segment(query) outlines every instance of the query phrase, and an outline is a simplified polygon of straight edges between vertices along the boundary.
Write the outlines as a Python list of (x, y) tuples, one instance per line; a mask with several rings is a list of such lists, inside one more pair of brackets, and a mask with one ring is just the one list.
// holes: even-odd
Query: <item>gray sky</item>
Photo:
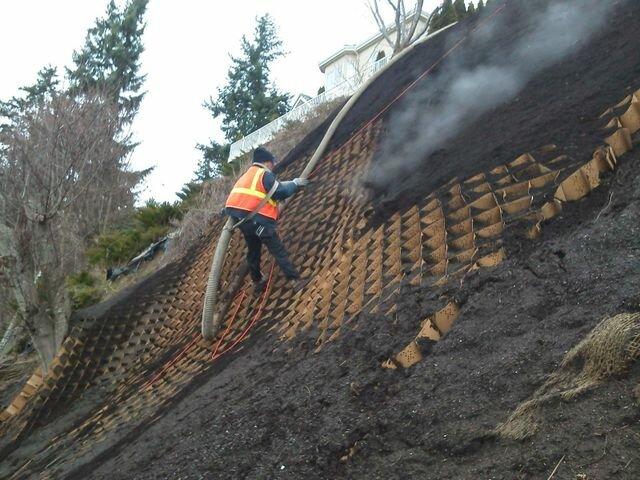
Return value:
[[(142, 57), (142, 71), (148, 75), (145, 85), (147, 93), (133, 126), (135, 138), (142, 143), (134, 152), (131, 159), (134, 168), (157, 167), (148, 179), (141, 195), (141, 199), (175, 200), (175, 192), (191, 179), (200, 155), (194, 144), (204, 143), (211, 137), (222, 140), (218, 125), (202, 106), (202, 102), (224, 84), (230, 63), (229, 56), (238, 54), (242, 35), (252, 36), (256, 17), (268, 12), (274, 18), (287, 55), (275, 63), (272, 70), (273, 79), (279, 88), (294, 95), (301, 92), (314, 95), (324, 82), (317, 64), (346, 44), (361, 42), (376, 32), (376, 27), (364, 0), (326, 0), (319, 2), (288, 0), (237, 0), (232, 2), (196, 0), (150, 0), (146, 17), (147, 27), (144, 37), (145, 51)], [(18, 94), (18, 87), (32, 83), (38, 70), (47, 63), (61, 68), (71, 64), (72, 51), (83, 45), (87, 29), (93, 25), (95, 18), (104, 14), (109, 0), (1, 0), (0, 5), (0, 56), (3, 68), (0, 78), (0, 100)], [(424, 10), (432, 10), (439, 0), (426, 0)]]

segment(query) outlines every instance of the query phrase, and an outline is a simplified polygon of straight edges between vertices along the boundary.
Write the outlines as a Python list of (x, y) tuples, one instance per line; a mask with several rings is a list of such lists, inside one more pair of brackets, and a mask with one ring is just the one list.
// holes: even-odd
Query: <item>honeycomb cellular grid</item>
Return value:
[[(613, 116), (620, 106), (609, 109), (602, 116), (604, 132), (612, 121), (617, 127), (587, 161), (579, 161), (551, 144), (461, 181), (454, 180), (373, 228), (368, 229), (366, 196), (351, 179), (368, 171), (379, 136), (384, 133), (380, 122), (372, 125), (338, 149), (328, 154), (313, 174), (315, 188), (306, 191), (287, 210), (281, 233), (290, 245), (294, 262), (302, 267), (303, 276), (313, 279), (303, 292), (292, 294), (276, 268), (267, 301), (246, 294), (235, 297), (215, 341), (210, 345), (199, 339), (198, 320), (214, 234), (191, 256), (197, 261), (158, 290), (138, 299), (136, 308), (125, 311), (114, 307), (99, 324), (76, 327), (66, 339), (45, 381), (37, 370), (1, 416), (5, 433), (15, 421), (25, 422), (24, 429), (54, 412), (57, 404), (75, 398), (92, 385), (119, 384), (106, 403), (76, 429), (57, 440), (90, 445), (102, 432), (130, 419), (150, 415), (197, 374), (210, 367), (214, 347), (216, 356), (251, 335), (246, 329), (262, 304), (261, 316), (268, 320), (281, 341), (292, 340), (300, 331), (315, 331), (316, 349), (339, 336), (343, 328), (353, 326), (361, 311), (376, 312), (383, 303), (388, 313), (394, 310), (393, 299), (403, 284), (440, 287), (450, 282), (459, 281), (476, 269), (494, 267), (508, 256), (500, 240), (506, 229), (516, 228), (533, 237), (540, 234), (543, 223), (560, 213), (563, 203), (580, 199), (600, 184), (600, 174), (615, 169), (619, 157), (632, 148), (631, 135), (639, 130), (637, 111), (638, 99), (635, 93), (620, 104), (626, 107), (620, 116)], [(453, 324), (459, 311), (455, 303), (448, 302), (422, 321), (413, 341), (382, 365), (389, 368), (408, 367), (423, 358), (418, 339), (441, 340)], [(244, 260), (244, 246), (238, 233), (234, 234), (221, 287), (232, 282), (231, 274)], [(548, 160), (536, 161), (537, 154)], [(242, 287), (249, 289), (248, 279)]]

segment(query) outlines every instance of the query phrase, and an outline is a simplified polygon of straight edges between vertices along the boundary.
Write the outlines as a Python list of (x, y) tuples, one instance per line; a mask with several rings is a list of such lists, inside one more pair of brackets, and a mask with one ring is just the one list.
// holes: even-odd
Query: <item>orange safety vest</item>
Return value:
[[(259, 166), (253, 165), (238, 179), (228, 197), (225, 206), (251, 212), (258, 207), (261, 202), (266, 196), (267, 192), (264, 187), (262, 180), (266, 169)], [(279, 212), (276, 200), (269, 199), (267, 203), (257, 213), (277, 221)]]

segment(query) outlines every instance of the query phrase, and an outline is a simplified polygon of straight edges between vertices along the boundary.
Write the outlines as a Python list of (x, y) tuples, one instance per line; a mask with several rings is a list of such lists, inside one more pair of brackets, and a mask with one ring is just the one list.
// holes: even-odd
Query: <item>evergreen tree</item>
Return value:
[(439, 8), (439, 12), (434, 17), (431, 24), (430, 28), (430, 32), (433, 32), (445, 27), (459, 20), (456, 11), (456, 10), (453, 4), (453, 0), (444, 0), (442, 4)]
[(94, 91), (105, 91), (117, 101), (121, 112), (121, 117), (124, 123), (131, 123), (138, 110), (144, 94), (141, 90), (146, 76), (140, 74), (140, 57), (144, 49), (142, 38), (145, 27), (143, 20), (148, 0), (130, 0), (120, 11), (114, 0), (110, 0), (105, 18), (98, 18), (94, 27), (89, 30), (83, 48), (73, 53), (74, 67), (66, 69), (70, 85), (70, 93), (80, 95)]
[[(282, 115), (289, 109), (290, 96), (279, 91), (272, 83), (270, 77), (270, 67), (272, 62), (283, 55), (282, 42), (278, 39), (276, 27), (268, 14), (258, 18), (252, 41), (243, 36), (242, 41), (242, 54), (238, 57), (231, 57), (232, 64), (227, 75), (227, 83), (219, 89), (217, 99), (211, 98), (204, 104), (214, 118), (222, 117), (221, 128), (228, 143), (232, 143), (256, 130)], [(203, 152), (203, 157), (196, 172), (196, 179), (203, 180), (223, 173), (230, 146), (220, 144), (212, 140), (209, 145), (198, 145), (197, 148)]]
[(114, 140), (122, 149), (122, 155), (113, 166), (113, 174), (122, 178), (123, 186), (131, 192), (127, 203), (132, 204), (135, 196), (133, 190), (153, 169), (138, 172), (129, 170), (127, 159), (128, 155), (137, 145), (124, 130), (133, 122), (145, 93), (142, 89), (146, 76), (140, 73), (140, 58), (144, 48), (142, 37), (145, 29), (144, 18), (148, 0), (129, 0), (120, 8), (111, 0), (108, 5), (105, 16), (97, 18), (93, 27), (88, 30), (83, 48), (73, 52), (73, 68), (66, 68), (66, 73), (69, 83), (69, 95), (80, 98), (97, 94), (104, 95), (117, 106), (120, 123), (120, 128)]
[(478, 5), (478, 11), (482, 10), (485, 6), (484, 2), (482, 1), (484, 0), (479, 0)]
[(453, 4), (457, 19), (460, 20), (466, 17), (467, 15), (467, 8), (465, 2), (465, 0), (455, 0)]
[(183, 211), (188, 209), (196, 203), (198, 196), (202, 191), (203, 185), (202, 183), (196, 183), (192, 182), (184, 185), (179, 192), (175, 193), (180, 202), (178, 207)]
[(227, 166), (227, 162), (230, 149), (230, 144), (223, 145), (211, 139), (208, 145), (199, 144), (195, 147), (202, 152), (202, 158), (198, 163), (195, 173), (195, 181), (204, 181), (222, 175), (229, 173)]
[(473, 3), (470, 3), (468, 7), (467, 14), (467, 16), (473, 15), (476, 12), (475, 7)]
[(21, 114), (29, 112), (41, 106), (55, 94), (59, 81), (57, 77), (56, 67), (46, 66), (37, 73), (36, 82), (30, 86), (21, 87), (19, 90), (27, 95), (15, 96), (5, 102), (0, 100), (0, 130), (4, 130), (15, 127), (16, 120)]
[(205, 104), (214, 117), (222, 116), (222, 130), (227, 141), (233, 142), (254, 131), (285, 113), (289, 107), (290, 96), (279, 92), (270, 80), (270, 63), (285, 54), (281, 49), (282, 43), (278, 38), (275, 25), (268, 14), (258, 19), (253, 41), (249, 42), (246, 37), (242, 37), (242, 55), (236, 58), (231, 56), (232, 64), (227, 76), (227, 84), (218, 91), (218, 100), (211, 99)]

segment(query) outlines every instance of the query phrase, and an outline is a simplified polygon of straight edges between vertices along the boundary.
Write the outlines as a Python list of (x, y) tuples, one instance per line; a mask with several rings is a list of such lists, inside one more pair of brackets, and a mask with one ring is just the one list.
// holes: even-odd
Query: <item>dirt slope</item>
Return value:
[[(635, 480), (640, 474), (640, 414), (637, 388), (640, 383), (640, 365), (635, 365), (629, 373), (573, 400), (555, 402), (544, 408), (542, 427), (533, 437), (522, 441), (504, 440), (493, 434), (493, 429), (542, 384), (568, 351), (604, 317), (622, 311), (640, 311), (640, 153), (629, 156), (601, 190), (570, 208), (547, 226), (540, 241), (514, 239), (510, 246), (511, 258), (492, 270), (481, 271), (464, 285), (462, 315), (445, 340), (436, 344), (426, 360), (405, 371), (389, 371), (379, 368), (399, 327), (384, 317), (372, 318), (355, 332), (317, 354), (302, 345), (289, 352), (272, 352), (271, 342), (255, 343), (138, 437), (109, 453), (104, 465), (91, 464), (74, 478), (119, 479), (196, 478), (368, 478), (391, 479), (422, 478), (454, 479), (467, 478), (519, 479), (547, 478), (559, 460), (565, 457), (555, 478), (572, 479), (583, 473), (590, 479), (618, 478)], [(405, 297), (398, 323), (415, 323), (415, 313), (423, 308), (420, 291)], [(594, 220), (613, 193), (608, 209)], [(352, 458), (340, 461), (355, 446)]]
[[(354, 326), (316, 353), (317, 330), (307, 330), (284, 344), (271, 329), (277, 317), (262, 319), (239, 351), (234, 351), (179, 389), (150, 419), (131, 420), (106, 433), (107, 447), (81, 449), (73, 443), (21, 471), (34, 477), (67, 455), (75, 457), (54, 474), (68, 478), (132, 478), (452, 478), (546, 478), (562, 458), (555, 478), (639, 478), (640, 416), (638, 392), (640, 366), (632, 363), (628, 371), (570, 400), (552, 400), (543, 406), (529, 437), (519, 441), (503, 438), (494, 431), (520, 404), (530, 398), (560, 364), (565, 354), (603, 319), (619, 313), (640, 311), (640, 148), (619, 158), (619, 168), (603, 177), (601, 185), (583, 200), (566, 204), (560, 214), (544, 224), (539, 239), (527, 239), (521, 229), (508, 229), (501, 240), (507, 259), (494, 268), (478, 270), (442, 288), (404, 286), (394, 313), (363, 311)], [(455, 177), (463, 178), (488, 170), (552, 142), (575, 159), (588, 159), (605, 137), (600, 113), (640, 87), (640, 62), (637, 33), (640, 28), (640, 3), (618, 2), (609, 21), (595, 33), (587, 45), (533, 76), (515, 98), (500, 104), (463, 127), (437, 151), (419, 160), (418, 166), (396, 186), (379, 188), (373, 198), (376, 213), (365, 223), (373, 229)], [(465, 41), (407, 95), (391, 106), (382, 117), (382, 135), (393, 136), (394, 115), (420, 101), (429, 105), (443, 92), (437, 77), (454, 61), (457, 68), (473, 69), (486, 62), (490, 52), (500, 52), (528, 32), (530, 4), (543, 8), (547, 1), (513, 1), (495, 19), (499, 27), (481, 41)], [(340, 145), (388, 105), (403, 89), (467, 35), (478, 19), (469, 19), (414, 51), (373, 85), (338, 134), (334, 147)], [(77, 419), (103, 404), (105, 392), (93, 387), (70, 407), (61, 404), (6, 448), (1, 472), (14, 473), (31, 451), (41, 451), (54, 436), (77, 425)], [(408, 343), (441, 298), (453, 298), (460, 307), (460, 316), (443, 341), (425, 345), (426, 359), (407, 369), (386, 370), (379, 365)], [(166, 294), (153, 288), (187, 268), (185, 264), (172, 266), (94, 314), (126, 317), (130, 304)], [(312, 136), (286, 162), (295, 167), (318, 138)], [(177, 346), (153, 361), (160, 366), (177, 353)], [(373, 157), (374, 166), (386, 162), (383, 146)], [(293, 244), (297, 229), (284, 225)], [(139, 384), (133, 383), (126, 398), (135, 397)]]
[[(539, 478), (549, 473), (564, 454), (557, 478), (572, 478), (583, 472), (590, 478), (635, 478), (640, 474), (638, 410), (633, 392), (639, 381), (640, 369), (574, 401), (549, 406), (543, 431), (523, 442), (501, 440), (490, 432), (521, 402), (529, 397), (561, 360), (564, 353), (608, 314), (640, 308), (640, 268), (639, 249), (640, 171), (638, 154), (626, 157), (620, 170), (589, 198), (571, 207), (545, 227), (541, 240), (509, 239), (509, 260), (491, 271), (483, 271), (466, 283), (461, 294), (465, 302), (459, 322), (446, 340), (434, 346), (427, 360), (404, 372), (379, 370), (378, 364), (389, 352), (389, 337), (397, 337), (398, 327), (383, 317), (370, 319), (362, 328), (319, 354), (295, 347), (290, 354), (271, 353), (271, 345), (257, 345), (174, 408), (175, 418), (163, 419), (138, 438), (134, 452), (129, 447), (100, 471), (108, 472), (126, 456), (134, 456), (140, 478), (220, 476), (256, 478)], [(488, 113), (431, 158), (407, 191), (423, 196), (457, 170), (468, 175), (547, 142), (558, 143), (580, 155), (592, 150), (600, 139), (596, 132), (598, 115), (630, 87), (638, 86), (640, 63), (630, 54), (638, 46), (632, 32), (638, 28), (638, 5), (628, 5), (586, 49), (535, 77), (515, 100)], [(397, 322), (415, 324), (415, 311), (420, 311), (422, 292), (406, 295)], [(511, 43), (523, 26), (513, 16), (495, 43)], [(410, 59), (413, 65), (427, 65), (440, 51), (425, 48)], [(470, 45), (464, 52), (469, 67), (483, 61), (481, 53)], [(364, 101), (358, 116), (366, 117), (379, 107)], [(339, 461), (355, 445), (352, 458)], [(402, 77), (408, 70), (399, 68), (392, 73)], [(609, 208), (593, 222), (605, 204)], [(164, 432), (178, 430), (167, 439)], [(403, 85), (399, 77), (390, 84)], [(396, 198), (389, 208), (397, 208)]]

